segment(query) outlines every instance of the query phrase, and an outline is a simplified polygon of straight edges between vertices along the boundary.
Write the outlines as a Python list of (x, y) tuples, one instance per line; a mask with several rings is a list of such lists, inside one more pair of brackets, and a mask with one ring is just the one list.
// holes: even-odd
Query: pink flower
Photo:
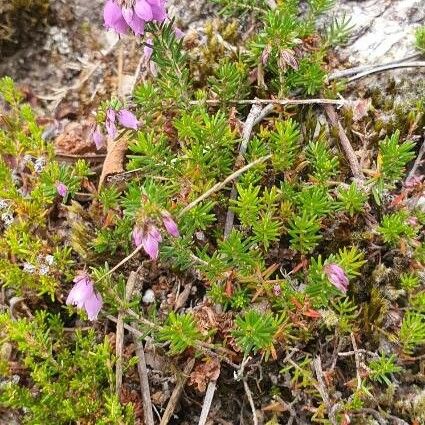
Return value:
[(137, 130), (138, 126), (138, 121), (136, 117), (133, 113), (126, 109), (121, 109), (118, 113), (118, 120), (121, 125), (127, 128)]
[(153, 260), (157, 260), (159, 253), (159, 244), (162, 240), (161, 234), (157, 228), (153, 225), (151, 225), (143, 236), (142, 240), (142, 244), (145, 251), (149, 256)]
[(116, 118), (116, 114), (114, 110), (110, 108), (107, 111), (107, 116), (106, 120), (105, 125), (109, 138), (113, 140), (117, 135), (117, 128), (115, 122)]
[(67, 196), (68, 192), (68, 188), (65, 184), (61, 182), (57, 182), (56, 185), (57, 193), (63, 198)]
[(105, 144), (105, 143), (103, 134), (101, 130), (101, 127), (97, 125), (95, 129), (92, 134), (92, 138), (96, 146), (96, 149), (99, 150), (106, 145)]
[(167, 231), (170, 235), (175, 237), (179, 237), (180, 235), (178, 227), (176, 223), (168, 212), (164, 212), (163, 211), (162, 216), (163, 223)]
[(117, 131), (116, 122), (117, 120), (124, 127), (132, 129), (137, 130), (139, 123), (136, 116), (128, 110), (123, 108), (118, 111), (116, 111), (110, 107), (107, 111), (106, 118), (105, 126), (109, 137), (113, 140), (117, 135), (118, 129)]
[(347, 292), (349, 281), (344, 270), (340, 266), (336, 264), (329, 264), (324, 267), (324, 271), (330, 282), (338, 289), (345, 294)]
[(99, 313), (102, 307), (103, 303), (101, 295), (95, 291), (93, 282), (88, 275), (83, 273), (77, 276), (74, 280), (75, 284), (68, 296), (66, 302), (67, 305), (74, 305), (81, 309), (83, 307), (86, 311), (90, 321), (96, 320)]
[(275, 284), (273, 287), (273, 294), (277, 297), (281, 295), (282, 294), (282, 290), (280, 284)]
[(113, 0), (108, 0), (105, 5), (104, 10), (104, 24), (107, 29), (112, 29), (120, 34), (126, 34), (128, 31), (128, 27), (126, 22), (122, 14), (122, 11), (118, 4)]
[(145, 23), (153, 21), (161, 22), (164, 21), (167, 17), (165, 6), (165, 0), (128, 0), (124, 2), (116, 0), (108, 0), (105, 5), (104, 10), (104, 23), (106, 28), (114, 30), (120, 34), (126, 34), (131, 29), (136, 36), (144, 34)]
[(144, 250), (149, 256), (153, 260), (157, 260), (159, 253), (159, 244), (162, 240), (162, 236), (156, 226), (152, 224), (149, 224), (146, 229), (135, 227), (132, 234), (133, 241), (136, 247), (138, 247), (142, 245)]

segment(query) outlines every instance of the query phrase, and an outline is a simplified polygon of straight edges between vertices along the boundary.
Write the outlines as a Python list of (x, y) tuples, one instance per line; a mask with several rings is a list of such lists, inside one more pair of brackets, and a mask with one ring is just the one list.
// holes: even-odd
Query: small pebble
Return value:
[(153, 290), (151, 289), (147, 289), (144, 294), (142, 299), (143, 303), (147, 304), (151, 304), (155, 302), (155, 294)]

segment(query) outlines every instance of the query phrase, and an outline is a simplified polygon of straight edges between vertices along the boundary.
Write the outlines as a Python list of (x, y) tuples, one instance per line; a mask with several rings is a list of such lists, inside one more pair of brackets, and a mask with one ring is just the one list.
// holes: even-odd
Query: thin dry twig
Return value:
[(356, 368), (357, 386), (357, 390), (359, 390), (360, 389), (362, 384), (361, 380), (360, 369), (361, 368), (360, 361), (360, 356), (358, 350), (357, 344), (353, 333), (350, 334), (352, 345), (353, 345), (354, 353)]
[(333, 425), (339, 425), (335, 414), (335, 408), (333, 407), (328, 393), (326, 387), (324, 380), (321, 359), (318, 355), (313, 361), (313, 366), (315, 371), (318, 384), (317, 388), (323, 400), (327, 410), (329, 419)]
[[(253, 104), (244, 124), (242, 135), (242, 140), (240, 145), (238, 157), (236, 159), (236, 164), (241, 165), (245, 160), (244, 156), (247, 150), (253, 129), (256, 123), (257, 119), (260, 115), (263, 109), (260, 104)], [(226, 218), (224, 230), (224, 237), (227, 238), (231, 231), (233, 227), (234, 219), (234, 213), (229, 207)], [(233, 185), (229, 199), (229, 206), (232, 201), (236, 199), (237, 195), (236, 183), (238, 179), (234, 179)]]
[(207, 421), (208, 417), (211, 407), (213, 399), (216, 389), (217, 385), (217, 381), (215, 380), (211, 380), (208, 385), (204, 399), (203, 406), (202, 408), (198, 425), (205, 425)]
[(103, 275), (98, 279), (97, 279), (96, 283), (102, 280), (113, 273), (117, 270), (128, 261), (132, 258), (139, 252), (140, 252), (143, 247), (141, 244), (139, 247), (138, 247), (126, 257), (122, 260), (115, 266), (113, 268)]
[(395, 64), (399, 64), (404, 62), (413, 60), (421, 57), (421, 54), (414, 54), (409, 56), (382, 64), (377, 64), (358, 66), (347, 69), (336, 71), (328, 76), (327, 80), (330, 81), (340, 78), (348, 77), (369, 70), (382, 67), (383, 66), (390, 66)]
[(161, 420), (160, 425), (167, 425), (173, 414), (175, 410), (177, 404), (179, 400), (185, 385), (193, 368), (195, 363), (195, 359), (193, 357), (186, 365), (181, 375), (178, 380), (176, 387), (174, 389)]
[(253, 423), (254, 425), (258, 425), (258, 419), (251, 391), (247, 382), (246, 379), (243, 379), (243, 383), (245, 392), (247, 396), (249, 402), (253, 417)]
[[(285, 106), (288, 105), (303, 105), (326, 104), (330, 105), (343, 106), (349, 105), (353, 102), (347, 100), (341, 99), (327, 99), (323, 98), (301, 99), (259, 99), (243, 99), (239, 100), (237, 99), (227, 100), (226, 102), (233, 104), (244, 105), (256, 105), (263, 104), (267, 105), (269, 104)], [(208, 100), (194, 101), (188, 102), (192, 105), (206, 104), (213, 105), (218, 105), (224, 101), (220, 99), (206, 99)]]
[(349, 140), (343, 128), (341, 123), (339, 121), (336, 113), (332, 106), (327, 105), (323, 108), (325, 108), (326, 113), (332, 126), (337, 128), (341, 145), (343, 149), (349, 163), (352, 172), (354, 177), (362, 181), (365, 180), (359, 164), (358, 160)]
[(144, 350), (142, 342), (137, 339), (136, 335), (133, 334), (133, 339), (135, 343), (136, 347), (136, 353), (138, 360), (138, 372), (140, 381), (141, 389), (141, 393), (143, 402), (144, 424), (147, 425), (154, 425), (153, 409), (152, 404), (150, 392), (149, 382), (146, 363)]
[[(124, 340), (124, 311), (119, 311), (117, 319), (116, 328), (116, 392), (119, 396), (121, 390), (123, 375), (123, 362), (122, 355)], [(137, 275), (135, 272), (131, 272), (128, 279), (126, 284), (125, 297), (125, 301), (129, 300), (134, 289), (137, 279)]]
[(348, 82), (352, 82), (373, 74), (395, 69), (408, 68), (425, 67), (425, 61), (415, 61), (411, 62), (406, 62), (390, 64), (376, 67), (369, 69), (359, 73), (360, 74), (355, 75), (348, 79)]
[[(363, 349), (357, 349), (357, 352), (359, 354), (363, 354), (368, 355), (374, 357), (379, 357), (379, 355), (377, 353)], [(353, 356), (357, 353), (355, 351), (348, 351), (346, 352), (342, 352), (338, 353), (338, 356), (342, 357), (346, 357)]]
[(183, 215), (194, 207), (199, 203), (218, 191), (219, 191), (229, 183), (240, 176), (242, 174), (253, 167), (270, 159), (272, 155), (266, 155), (250, 163), (238, 170), (233, 173), (224, 180), (218, 183), (211, 188), (180, 211), (178, 217), (182, 217)]
[(416, 159), (410, 171), (407, 176), (405, 181), (407, 182), (409, 180), (413, 177), (414, 177), (419, 166), (421, 165), (423, 157), (424, 157), (425, 153), (425, 139), (418, 152), (418, 154)]

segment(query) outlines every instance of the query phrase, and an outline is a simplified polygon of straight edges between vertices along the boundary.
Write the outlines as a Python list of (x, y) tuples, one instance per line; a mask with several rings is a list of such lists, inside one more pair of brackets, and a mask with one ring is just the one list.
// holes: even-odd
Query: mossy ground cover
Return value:
[[(400, 104), (384, 93), (361, 97), (345, 79), (331, 79), (332, 48), (346, 42), (351, 25), (347, 19), (330, 21), (325, 28), (316, 26), (317, 18), (327, 14), (332, 2), (326, 0), (265, 2), (219, 0), (223, 18), (206, 23), (203, 36), (191, 33), (181, 38), (172, 22), (149, 25), (137, 48), (145, 53), (142, 76), (129, 99), (113, 94), (96, 110), (95, 140), (106, 158), (101, 171), (88, 155), (61, 162), (33, 111), (8, 77), (1, 79), (0, 152), (0, 209), (1, 355), (0, 408), (14, 413), (23, 424), (129, 424), (165, 421), (171, 408), (170, 424), (197, 424), (204, 406), (212, 423), (425, 423), (424, 364), (425, 320), (423, 227), (425, 222), (423, 168), (424, 99), (419, 97)], [(90, 288), (90, 306), (80, 300), (75, 288), (83, 284)], [(140, 379), (148, 378), (152, 407), (142, 398)], [(204, 399), (205, 392), (215, 394), (210, 409)], [(423, 48), (422, 31), (417, 31), (418, 49)]]

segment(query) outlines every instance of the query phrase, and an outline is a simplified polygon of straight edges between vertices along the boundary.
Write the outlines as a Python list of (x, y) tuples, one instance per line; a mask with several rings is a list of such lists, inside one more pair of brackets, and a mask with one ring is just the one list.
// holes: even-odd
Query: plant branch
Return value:
[(349, 140), (339, 120), (335, 111), (331, 106), (327, 105), (325, 108), (326, 113), (332, 126), (338, 129), (338, 131), (340, 142), (350, 166), (352, 172), (354, 177), (362, 181), (365, 180), (359, 164), (358, 160)]
[(223, 181), (216, 184), (206, 192), (193, 201), (191, 203), (181, 210), (178, 216), (180, 218), (186, 213), (198, 204), (213, 194), (219, 191), (229, 183), (235, 179), (248, 170), (257, 165), (270, 159), (272, 155), (266, 155), (248, 164), (235, 172), (229, 176)]
[[(245, 161), (245, 154), (252, 134), (253, 128), (256, 124), (257, 120), (261, 113), (263, 109), (259, 104), (253, 104), (244, 125), (242, 136), (242, 141), (240, 145), (239, 152), (236, 161), (237, 166), (242, 165)], [(233, 227), (234, 219), (234, 212), (230, 208), (231, 202), (236, 199), (237, 195), (236, 183), (238, 179), (237, 178), (234, 180), (229, 200), (229, 208), (227, 212), (226, 220), (224, 230), (224, 237), (227, 238), (231, 231)]]

